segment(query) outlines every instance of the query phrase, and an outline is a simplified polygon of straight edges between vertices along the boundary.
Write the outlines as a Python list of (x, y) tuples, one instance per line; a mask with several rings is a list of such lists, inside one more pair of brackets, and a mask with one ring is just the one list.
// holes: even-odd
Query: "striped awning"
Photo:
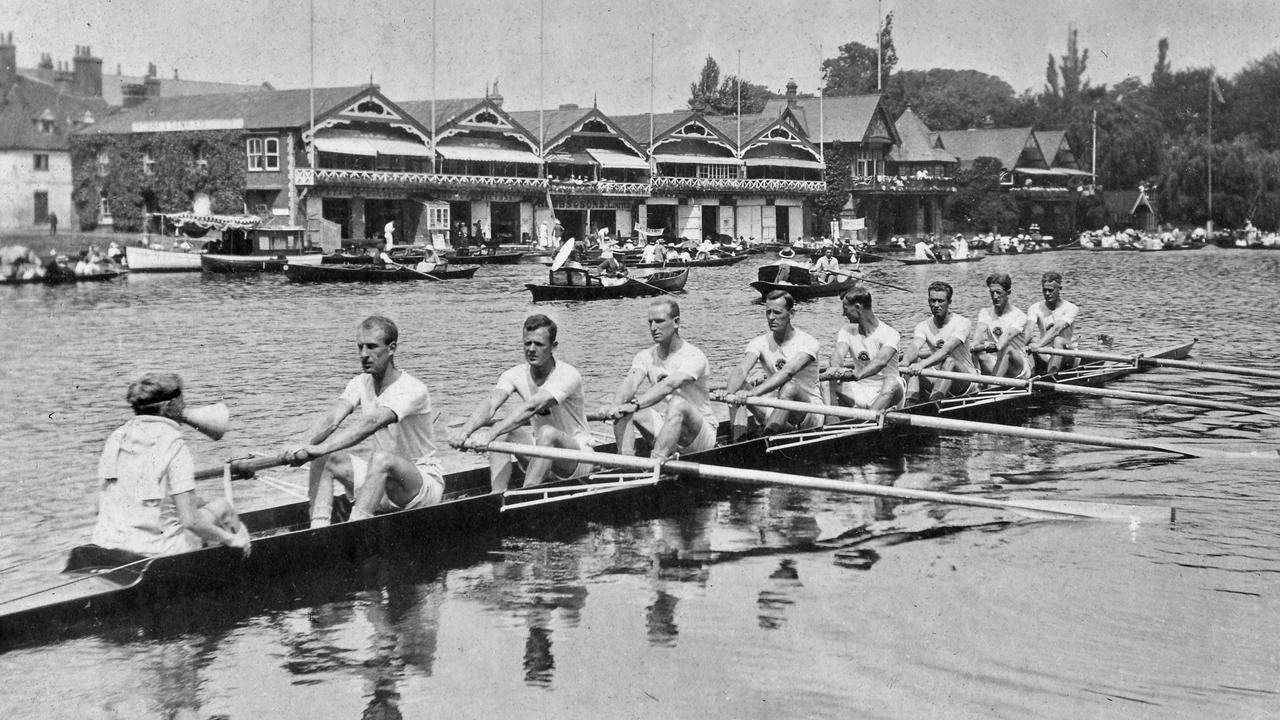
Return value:
[(655, 162), (664, 163), (708, 164), (735, 165), (741, 165), (741, 160), (730, 157), (704, 156), (696, 155), (678, 155), (658, 154), (654, 156)]
[(649, 165), (646, 159), (614, 150), (598, 149), (588, 149), (587, 151), (602, 167), (618, 169), (648, 169)]
[(560, 164), (591, 165), (595, 165), (596, 163), (592, 156), (585, 152), (579, 151), (573, 151), (557, 150), (546, 155), (546, 162)]
[(541, 160), (533, 152), (518, 150), (478, 146), (441, 145), (436, 149), (443, 158), (451, 160), (501, 162), (510, 163), (541, 164)]
[(808, 169), (821, 169), (825, 166), (820, 161), (795, 158), (788, 158), (776, 157), (770, 158), (766, 157), (764, 158), (747, 158), (745, 162), (747, 166), (752, 167), (766, 166), (783, 167), (803, 168)]
[(334, 136), (332, 137), (316, 137), (314, 143), (316, 150), (323, 152), (343, 154), (347, 155), (376, 156), (378, 151), (363, 137), (347, 136)]
[(316, 149), (323, 152), (365, 156), (389, 155), (419, 157), (433, 157), (429, 147), (408, 140), (359, 135), (333, 135), (316, 137), (315, 142)]

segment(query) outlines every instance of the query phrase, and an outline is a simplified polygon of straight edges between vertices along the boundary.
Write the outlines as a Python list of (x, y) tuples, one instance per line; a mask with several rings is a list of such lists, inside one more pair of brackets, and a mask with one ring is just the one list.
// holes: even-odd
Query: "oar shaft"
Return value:
[(1280, 415), (1275, 409), (1251, 406), (1247, 404), (1154, 393), (1149, 393), (1058, 383), (1040, 380), (1029, 380), (927, 369), (918, 374), (927, 377), (964, 381), (1008, 387), (1050, 391), (1058, 393), (1082, 395), (1153, 403), (1172, 404), (1210, 409), (1217, 409), (1274, 415)]
[(514, 443), (494, 440), (487, 445), (488, 451), (656, 472), (664, 471), (697, 478), (759, 486), (770, 485), (897, 499), (979, 507), (1017, 512), (1034, 517), (1116, 517), (1167, 520), (1172, 519), (1172, 510), (1168, 508), (1144, 508), (1136, 506), (1117, 506), (1079, 502), (1057, 508), (1052, 501), (1034, 501), (1025, 505), (978, 496), (959, 495), (933, 491), (841, 481), (778, 472), (711, 465), (676, 460), (664, 462), (649, 458)]
[[(283, 456), (264, 456), (235, 460), (230, 463), (232, 475), (238, 477), (248, 476), (257, 471), (288, 464)], [(222, 476), (227, 463), (200, 468), (195, 471), (195, 479), (209, 479)]]
[[(956, 432), (973, 432), (1029, 439), (1188, 455), (1194, 455), (1194, 452), (1185, 452), (1172, 446), (1141, 441), (1070, 432), (1065, 432), (910, 414), (898, 412), (888, 412), (883, 415), (884, 421), (922, 428)], [(747, 404), (793, 411), (870, 421), (879, 421), (881, 416), (875, 411), (792, 401), (773, 398), (754, 397), (747, 400)]]
[(1261, 377), (1275, 379), (1280, 379), (1280, 371), (1231, 365), (1172, 359), (1138, 356), (1128, 356), (1119, 354), (1090, 351), (1053, 348), (1042, 348), (1032, 351), (1037, 354), (1055, 355), (1093, 360), (1099, 360), (1141, 364), (1165, 367)]

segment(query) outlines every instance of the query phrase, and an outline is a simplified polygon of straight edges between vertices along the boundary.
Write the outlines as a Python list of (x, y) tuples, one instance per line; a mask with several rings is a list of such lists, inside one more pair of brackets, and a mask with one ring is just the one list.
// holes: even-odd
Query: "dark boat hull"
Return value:
[(299, 265), (289, 264), (284, 269), (285, 275), (293, 282), (362, 282), (373, 283), (467, 279), (473, 277), (479, 268), (475, 266), (435, 270), (427, 275), (408, 268), (377, 268), (366, 265)]
[(0, 285), (16, 285), (39, 284), (52, 285), (69, 284), (85, 282), (105, 282), (127, 274), (127, 271), (114, 271), (84, 275), (77, 275), (69, 273), (51, 273), (43, 276), (24, 279), (8, 278), (0, 279)]
[(696, 267), (720, 267), (733, 265), (746, 259), (747, 255), (744, 254), (703, 260), (694, 260), (686, 262), (677, 260), (673, 260), (662, 263), (642, 263), (634, 265), (634, 267), (644, 269)]
[(282, 272), (287, 262), (281, 259), (264, 256), (247, 256), (242, 259), (233, 260), (202, 255), (200, 259), (202, 270), (209, 273), (222, 274), (272, 272)]
[(581, 301), (644, 297), (682, 291), (687, 281), (689, 270), (685, 269), (657, 272), (643, 278), (630, 279), (624, 284), (611, 286), (599, 285), (570, 285), (526, 284), (526, 288), (530, 291), (535, 302), (548, 301)]
[(465, 253), (461, 252), (444, 254), (446, 258), (454, 262), (481, 265), (487, 264), (504, 265), (511, 265), (520, 263), (526, 253), (520, 252)]
[(986, 255), (976, 255), (961, 259), (948, 258), (936, 260), (915, 258), (899, 259), (900, 262), (906, 265), (923, 265), (968, 263), (981, 261)]
[[(439, 555), (465, 554), (478, 538), (545, 522), (563, 524), (564, 508), (557, 502), (503, 512), (504, 496), (489, 492), (488, 468), (482, 467), (448, 474), (446, 501), (438, 505), (334, 524), (323, 529), (308, 529), (308, 507), (305, 501), (243, 513), (242, 519), (256, 537), (249, 558), (221, 545), (176, 555), (156, 557), (95, 574), (83, 570), (64, 574), (59, 585), (0, 603), (0, 650), (94, 631), (106, 617), (141, 609), (176, 613), (186, 599), (230, 587), (258, 589), (316, 572), (318, 568), (345, 568), (379, 554), (430, 551)], [(839, 424), (850, 432), (792, 449), (777, 446), (782, 437), (767, 437), (726, 444), (681, 459), (699, 463), (749, 467), (793, 465), (839, 454), (846, 457), (894, 449), (913, 435), (929, 433), (896, 425), (851, 421)], [(961, 418), (1018, 418), (1016, 413), (1053, 400), (1053, 393), (1029, 393), (1018, 390), (994, 390), (908, 408), (910, 413)], [(719, 485), (702, 480), (686, 483), (665, 476), (660, 482), (568, 499), (579, 516), (659, 501), (679, 488), (691, 493), (716, 492)], [(1097, 362), (1059, 373), (1054, 381), (1095, 387), (1125, 375), (1143, 371), (1138, 366)], [(1185, 358), (1193, 342), (1145, 354), (1149, 357)], [(548, 487), (581, 486), (581, 481), (560, 481)], [(722, 442), (728, 435), (728, 422), (721, 425)], [(611, 444), (598, 449), (611, 452)]]
[(758, 291), (764, 297), (776, 290), (788, 292), (794, 299), (799, 300), (839, 295), (856, 284), (856, 280), (852, 278), (847, 278), (837, 282), (818, 284), (803, 285), (762, 281), (755, 281), (751, 283), (751, 287)]

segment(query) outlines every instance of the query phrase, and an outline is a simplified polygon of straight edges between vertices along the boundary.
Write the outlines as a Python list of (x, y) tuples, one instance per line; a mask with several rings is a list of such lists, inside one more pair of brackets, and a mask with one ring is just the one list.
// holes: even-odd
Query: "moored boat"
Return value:
[(902, 258), (898, 261), (906, 265), (923, 265), (968, 263), (981, 261), (986, 255), (975, 254), (964, 258), (956, 258), (948, 257), (935, 259), (921, 258)]
[(749, 284), (764, 297), (776, 290), (788, 292), (794, 299), (798, 300), (839, 295), (857, 283), (854, 277), (845, 277), (826, 283), (816, 283), (808, 268), (787, 263), (782, 263), (775, 265), (765, 265), (758, 269), (758, 280)]
[(546, 301), (596, 300), (653, 296), (682, 291), (688, 279), (689, 269), (684, 268), (659, 271), (642, 277), (628, 278), (623, 283), (605, 285), (598, 276), (593, 276), (584, 268), (562, 268), (550, 271), (550, 282), (546, 284), (525, 284), (535, 302)]
[[(262, 589), (320, 569), (351, 564), (388, 551), (418, 548), (457, 548), (466, 540), (519, 523), (563, 514), (565, 502), (584, 514), (602, 506), (648, 502), (683, 488), (690, 492), (717, 492), (712, 482), (683, 483), (666, 476), (622, 482), (616, 477), (560, 481), (539, 487), (557, 498), (520, 505), (512, 502), (517, 496), (489, 492), (488, 468), (475, 468), (447, 474), (445, 500), (441, 504), (308, 530), (308, 506), (304, 500), (240, 515), (254, 536), (253, 551), (247, 558), (228, 548), (217, 546), (170, 556), (139, 558), (91, 547), (73, 550), (68, 571), (51, 587), (0, 601), (0, 649), (58, 638), (70, 633), (92, 631), (101, 618), (141, 608), (162, 614), (191, 597), (233, 587)], [(826, 426), (822, 438), (785, 434), (729, 443), (727, 423), (721, 423), (721, 444), (706, 452), (687, 455), (684, 461), (733, 466), (792, 465), (836, 452), (847, 458), (895, 449), (908, 439), (896, 425), (857, 421)], [(1054, 396), (1017, 390), (992, 390), (906, 409), (910, 413), (961, 418), (982, 417), (1008, 419), (1011, 412)], [(1051, 378), (1060, 383), (1096, 386), (1140, 370), (1140, 365), (1101, 361), (1087, 363)], [(1187, 356), (1191, 342), (1144, 355), (1148, 357), (1178, 358)], [(258, 469), (277, 464), (269, 457)]]
[(745, 254), (738, 255), (719, 256), (706, 259), (685, 261), (677, 259), (669, 259), (662, 263), (638, 263), (631, 266), (642, 269), (692, 267), (720, 267), (734, 265), (749, 257)]
[(200, 253), (178, 250), (164, 250), (131, 245), (125, 247), (126, 262), (131, 272), (197, 272), (201, 270)]
[(319, 265), (325, 256), (319, 253), (311, 253), (299, 255), (283, 255), (274, 257), (262, 255), (229, 255), (204, 253), (200, 257), (201, 268), (206, 272), (220, 274), (266, 272), (282, 272), (286, 265)]
[(367, 282), (371, 283), (471, 279), (480, 268), (477, 266), (450, 266), (438, 267), (429, 273), (420, 272), (410, 267), (381, 268), (370, 265), (309, 265), (287, 264), (283, 271), (290, 280), (296, 282)]
[(78, 274), (67, 272), (48, 272), (44, 275), (25, 278), (0, 278), (0, 285), (44, 284), (49, 285), (67, 284), (87, 282), (105, 282), (127, 274), (129, 270), (110, 270), (92, 273)]

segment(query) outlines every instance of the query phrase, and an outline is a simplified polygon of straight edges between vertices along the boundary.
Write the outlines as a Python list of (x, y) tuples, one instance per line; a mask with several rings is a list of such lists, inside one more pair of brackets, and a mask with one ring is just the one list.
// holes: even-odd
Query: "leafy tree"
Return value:
[(960, 171), (955, 178), (959, 189), (947, 198), (944, 209), (946, 218), (960, 228), (982, 232), (1008, 230), (1016, 227), (1019, 217), (1017, 204), (1011, 195), (1002, 189), (999, 182), (1002, 164), (998, 158), (981, 157), (976, 159), (970, 168)]
[[(1213, 221), (1217, 227), (1243, 227), (1246, 221), (1252, 219), (1258, 227), (1273, 228), (1280, 217), (1277, 195), (1280, 191), (1280, 152), (1262, 148), (1256, 138), (1250, 135), (1243, 135), (1229, 141), (1212, 144), (1213, 194)], [(1203, 226), (1209, 218), (1208, 195), (1210, 148), (1207, 138), (1188, 136), (1167, 149), (1165, 168), (1158, 186), (1157, 209), (1167, 221)]]
[(996, 126), (1004, 126), (1005, 121), (1014, 114), (1015, 98), (1013, 88), (1003, 79), (974, 70), (957, 70), (936, 68), (927, 70), (905, 70), (894, 74), (886, 88), (885, 105), (894, 118), (909, 106), (933, 130), (958, 130), (982, 126), (989, 119)]
[(762, 111), (767, 100), (777, 95), (764, 86), (740, 79), (735, 75), (730, 75), (721, 81), (719, 66), (713, 58), (708, 56), (699, 77), (699, 81), (690, 85), (691, 96), (688, 102), (689, 109), (708, 115), (729, 115), (738, 113), (738, 84), (742, 85), (742, 114), (754, 114)]
[[(837, 57), (823, 60), (821, 67), (824, 83), (824, 91), (827, 96), (846, 96), (877, 92), (877, 71), (878, 61), (876, 49), (857, 42), (851, 42), (841, 46)], [(893, 13), (888, 13), (879, 32), (880, 58), (880, 86), (885, 87), (897, 64), (898, 59), (892, 37)]]
[(718, 98), (720, 83), (720, 71), (718, 63), (709, 55), (706, 59), (697, 82), (691, 84), (690, 89), (691, 96), (688, 105), (691, 110), (708, 114), (719, 114), (713, 111)]
[(1215, 106), (1215, 135), (1222, 133), (1221, 137), (1233, 137), (1240, 134), (1250, 134), (1257, 138), (1261, 147), (1270, 150), (1280, 149), (1280, 104), (1276, 100), (1280, 95), (1280, 52), (1272, 52), (1263, 58), (1250, 63), (1228, 83), (1219, 78), (1227, 104)]

